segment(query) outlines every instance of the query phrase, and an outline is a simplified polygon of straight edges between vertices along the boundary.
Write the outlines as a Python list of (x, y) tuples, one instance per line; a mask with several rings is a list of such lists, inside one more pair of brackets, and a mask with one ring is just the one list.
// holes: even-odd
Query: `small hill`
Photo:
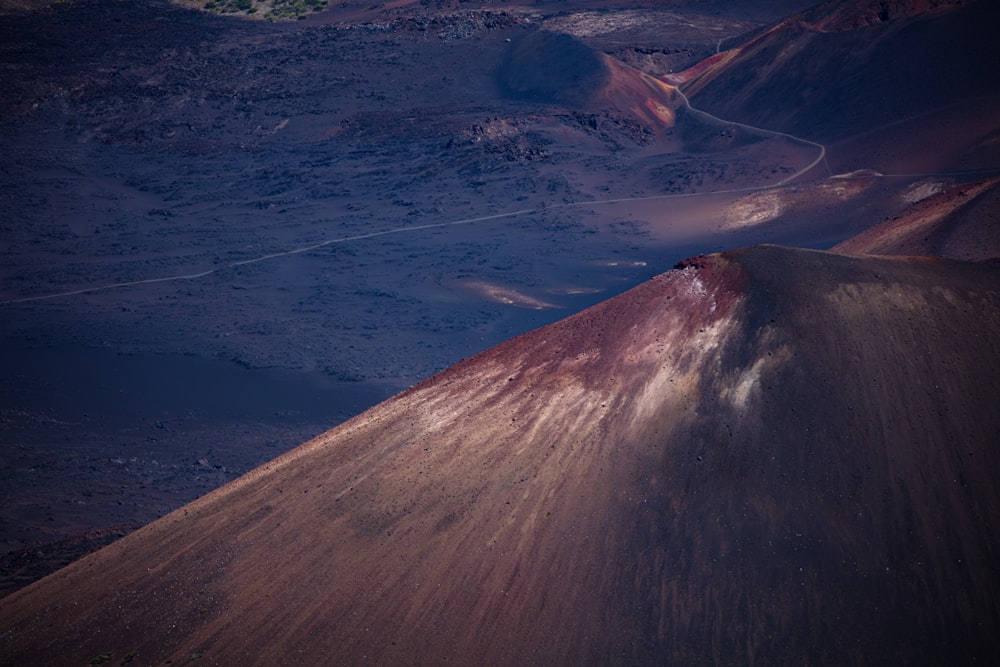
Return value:
[(845, 256), (768, 245), (690, 260), (616, 298), (466, 360), (190, 505), (4, 599), (0, 612), (0, 664), (80, 665), (106, 658), (124, 662), (233, 664), (250, 656), (259, 664), (983, 664), (998, 653), (1000, 535), (993, 527), (1000, 510), (997, 396), (1000, 392), (1000, 276), (997, 265), (944, 260)]
[(563, 105), (575, 109), (598, 110), (613, 110), (627, 114), (659, 130), (672, 127), (675, 121), (674, 110), (683, 102), (674, 87), (641, 72), (589, 47), (571, 35), (542, 30), (526, 33), (513, 43), (498, 71), (498, 80), (509, 96), (529, 101)]
[(528, 100), (573, 105), (586, 105), (608, 85), (611, 79), (611, 72), (603, 56), (570, 35), (540, 30), (527, 33), (514, 43), (498, 72), (500, 83), (512, 96)]
[(995, 213), (1000, 205), (1000, 177), (952, 187), (920, 201), (893, 218), (871, 228), (835, 246), (831, 251), (849, 254), (914, 255), (945, 257), (969, 261), (980, 261), (1000, 258), (1000, 237)]

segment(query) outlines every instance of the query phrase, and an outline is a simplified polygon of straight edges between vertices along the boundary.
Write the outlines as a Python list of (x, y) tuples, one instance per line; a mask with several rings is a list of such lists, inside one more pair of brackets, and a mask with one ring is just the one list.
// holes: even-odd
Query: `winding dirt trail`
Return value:
[[(769, 189), (783, 186), (797, 179), (824, 161), (826, 157), (826, 147), (822, 144), (786, 133), (762, 128), (720, 118), (709, 113), (696, 108), (691, 105), (689, 99), (678, 86), (677, 91), (681, 97), (686, 108), (693, 113), (717, 122), (738, 127), (771, 136), (784, 138), (819, 149), (817, 157), (809, 164), (779, 182), (753, 189)], [(831, 175), (829, 167), (827, 167), (827, 176)]]
[[(254, 258), (218, 265), (202, 271), (85, 287), (61, 292), (3, 300), (0, 305), (8, 305), (70, 297), (84, 294), (144, 285), (200, 279), (225, 270), (309, 252), (328, 246), (384, 236), (466, 225), (539, 213), (554, 209), (588, 207), (634, 202), (746, 193), (778, 188), (793, 182), (826, 160), (826, 147), (819, 143), (785, 133), (722, 119), (692, 106), (687, 96), (678, 88), (676, 88), (687, 110), (716, 122), (775, 137), (785, 138), (795, 142), (817, 148), (819, 153), (814, 160), (791, 175), (777, 182), (756, 186), (700, 192), (693, 192), (570, 202), (540, 206), (507, 212), (430, 224), (397, 227), (368, 233), (334, 238), (284, 251), (266, 254)], [(832, 175), (828, 166), (827, 175)]]

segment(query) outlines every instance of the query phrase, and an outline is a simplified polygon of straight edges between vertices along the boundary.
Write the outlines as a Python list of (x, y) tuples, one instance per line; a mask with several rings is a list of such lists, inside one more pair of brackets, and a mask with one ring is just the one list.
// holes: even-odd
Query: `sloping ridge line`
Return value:
[(83, 664), (100, 655), (137, 656), (152, 665), (198, 658), (226, 664), (250, 655), (258, 664), (582, 664), (809, 662), (844, 664), (903, 662), (967, 664), (996, 654), (1000, 579), (993, 555), (1000, 551), (1000, 534), (991, 529), (1000, 510), (997, 396), (1000, 392), (1000, 272), (996, 265), (907, 258), (861, 257), (761, 246), (692, 260), (613, 299), (468, 359), (178, 511), (4, 599), (0, 612), (0, 664)]

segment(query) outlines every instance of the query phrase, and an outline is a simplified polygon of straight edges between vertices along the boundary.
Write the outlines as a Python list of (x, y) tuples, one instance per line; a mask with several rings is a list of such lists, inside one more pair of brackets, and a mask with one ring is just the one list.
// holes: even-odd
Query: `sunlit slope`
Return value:
[(223, 665), (247, 658), (258, 664), (626, 664), (769, 663), (880, 664), (912, 661), (961, 664), (995, 655), (1000, 576), (996, 568), (1000, 414), (1000, 273), (995, 266), (926, 259), (859, 258), (766, 246), (695, 259), (614, 299), (466, 360), (204, 498), (5, 599), (0, 611), (0, 663), (80, 665), (103, 654), (136, 655), (142, 664), (182, 663), (193, 656)]
[(933, 195), (904, 210), (901, 214), (883, 222), (835, 246), (832, 251), (848, 254), (869, 254), (939, 256), (970, 261), (979, 261), (1000, 258), (1000, 229), (997, 223), (997, 211), (1000, 204), (1000, 177), (952, 187)]

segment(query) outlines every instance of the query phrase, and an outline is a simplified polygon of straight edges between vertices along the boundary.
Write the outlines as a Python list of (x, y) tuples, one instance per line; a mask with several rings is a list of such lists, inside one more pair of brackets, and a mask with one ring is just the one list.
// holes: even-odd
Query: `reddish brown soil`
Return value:
[(591, 309), (488, 350), (448, 370), (201, 499), (3, 600), (1, 661), (77, 665), (106, 654), (156, 665), (194, 659), (226, 665), (248, 654), (266, 664), (339, 663), (579, 664), (586, 662), (637, 664), (791, 664), (982, 663), (996, 654), (1000, 579), (994, 559), (1000, 538), (990, 525), (1000, 511), (997, 395), (1000, 387), (1000, 278), (997, 266), (932, 259), (864, 258), (764, 246), (694, 260)]

